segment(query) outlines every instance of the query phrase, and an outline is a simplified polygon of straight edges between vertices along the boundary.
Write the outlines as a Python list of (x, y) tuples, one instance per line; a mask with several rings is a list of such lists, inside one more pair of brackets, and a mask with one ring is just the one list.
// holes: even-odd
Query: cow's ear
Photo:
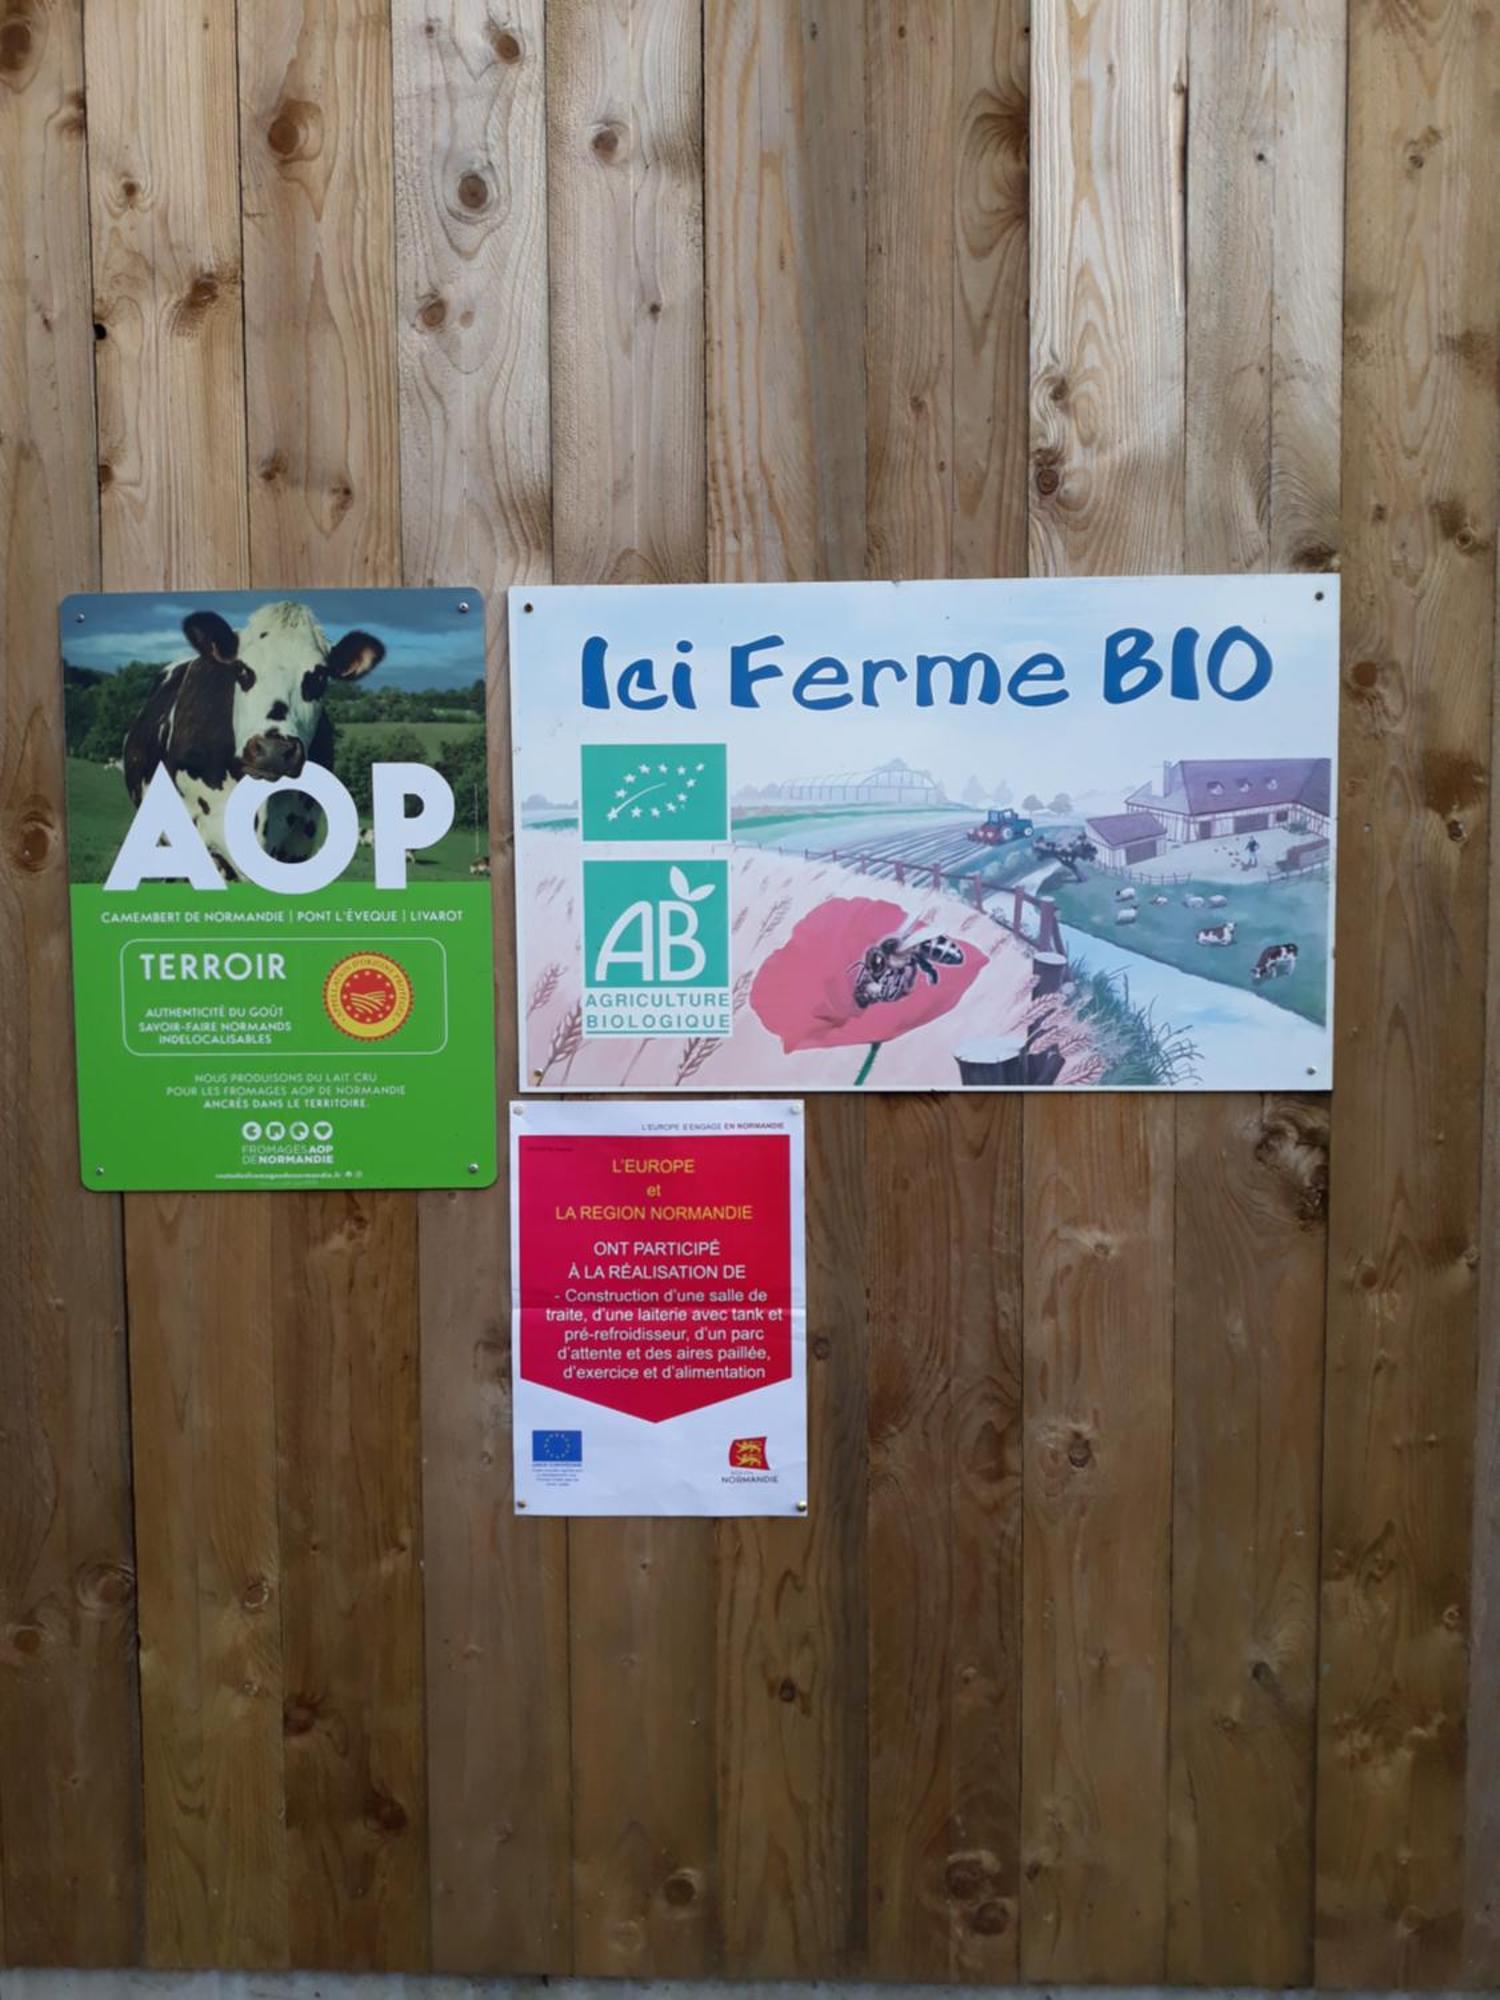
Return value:
[(327, 670), (331, 677), (343, 680), (356, 680), (368, 674), (378, 666), (385, 655), (385, 645), (372, 635), (361, 631), (353, 631), (343, 636), (333, 647), (328, 655)]
[(188, 642), (200, 656), (226, 664), (236, 659), (238, 652), (238, 641), (233, 629), (221, 615), (209, 610), (199, 610), (189, 615), (184, 621), (183, 629)]

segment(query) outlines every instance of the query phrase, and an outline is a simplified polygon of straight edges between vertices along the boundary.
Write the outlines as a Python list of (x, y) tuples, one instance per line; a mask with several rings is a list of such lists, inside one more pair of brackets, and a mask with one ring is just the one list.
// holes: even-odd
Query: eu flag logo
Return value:
[(612, 743), (581, 745), (581, 796), (582, 836), (585, 841), (722, 841), (729, 836), (727, 749), (725, 743)]
[(548, 1463), (582, 1464), (583, 1435), (581, 1430), (532, 1430), (532, 1460), (533, 1464)]

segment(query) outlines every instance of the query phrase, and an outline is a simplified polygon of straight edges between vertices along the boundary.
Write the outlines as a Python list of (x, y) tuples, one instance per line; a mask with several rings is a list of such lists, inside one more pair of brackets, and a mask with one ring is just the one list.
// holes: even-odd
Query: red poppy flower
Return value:
[(985, 966), (986, 956), (976, 945), (943, 938), (949, 958), (935, 965), (936, 980), (918, 965), (908, 984), (899, 977), (886, 979), (886, 987), (908, 985), (898, 998), (868, 997), (862, 1006), (855, 989), (870, 950), (893, 938), (909, 949), (927, 934), (913, 929), (909, 913), (898, 904), (866, 898), (831, 898), (800, 918), (787, 941), (760, 966), (750, 990), (750, 1005), (763, 1024), (781, 1039), (784, 1052), (866, 1046), (871, 1051), (856, 1081), (862, 1082), (879, 1046), (952, 1010)]

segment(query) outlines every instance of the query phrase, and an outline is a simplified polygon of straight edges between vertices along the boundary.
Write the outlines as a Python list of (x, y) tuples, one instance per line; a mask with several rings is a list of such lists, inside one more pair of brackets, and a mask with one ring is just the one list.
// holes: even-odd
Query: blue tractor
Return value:
[(1034, 820), (1017, 812), (1012, 807), (987, 810), (984, 822), (969, 831), (967, 838), (973, 841), (994, 846), (1005, 845), (1032, 837), (1034, 830)]

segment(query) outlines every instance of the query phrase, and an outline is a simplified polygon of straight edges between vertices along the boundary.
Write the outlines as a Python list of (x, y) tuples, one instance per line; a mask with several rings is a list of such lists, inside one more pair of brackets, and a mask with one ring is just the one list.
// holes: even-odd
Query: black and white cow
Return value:
[(1236, 922), (1232, 920), (1217, 925), (1200, 928), (1196, 935), (1196, 940), (1199, 945), (1228, 947), (1234, 943), (1236, 928)]
[[(164, 764), (224, 878), (238, 879), (225, 844), (223, 813), (234, 786), (243, 775), (270, 781), (297, 777), (308, 762), (333, 767), (333, 727), (322, 701), (329, 680), (355, 681), (372, 671), (385, 655), (382, 641), (360, 630), (348, 633), (331, 646), (305, 604), (286, 602), (260, 606), (239, 635), (216, 611), (196, 611), (183, 622), (194, 656), (167, 668), (126, 733), (122, 770), (132, 801), (138, 805), (156, 769)], [(320, 821), (304, 795), (285, 793), (274, 796), (258, 818), (258, 832), (267, 852), (280, 861), (297, 861), (314, 850)]]
[(1259, 983), (1268, 978), (1286, 976), (1295, 971), (1299, 955), (1299, 948), (1295, 942), (1288, 941), (1271, 945), (1263, 949), (1251, 971), (1252, 982)]

